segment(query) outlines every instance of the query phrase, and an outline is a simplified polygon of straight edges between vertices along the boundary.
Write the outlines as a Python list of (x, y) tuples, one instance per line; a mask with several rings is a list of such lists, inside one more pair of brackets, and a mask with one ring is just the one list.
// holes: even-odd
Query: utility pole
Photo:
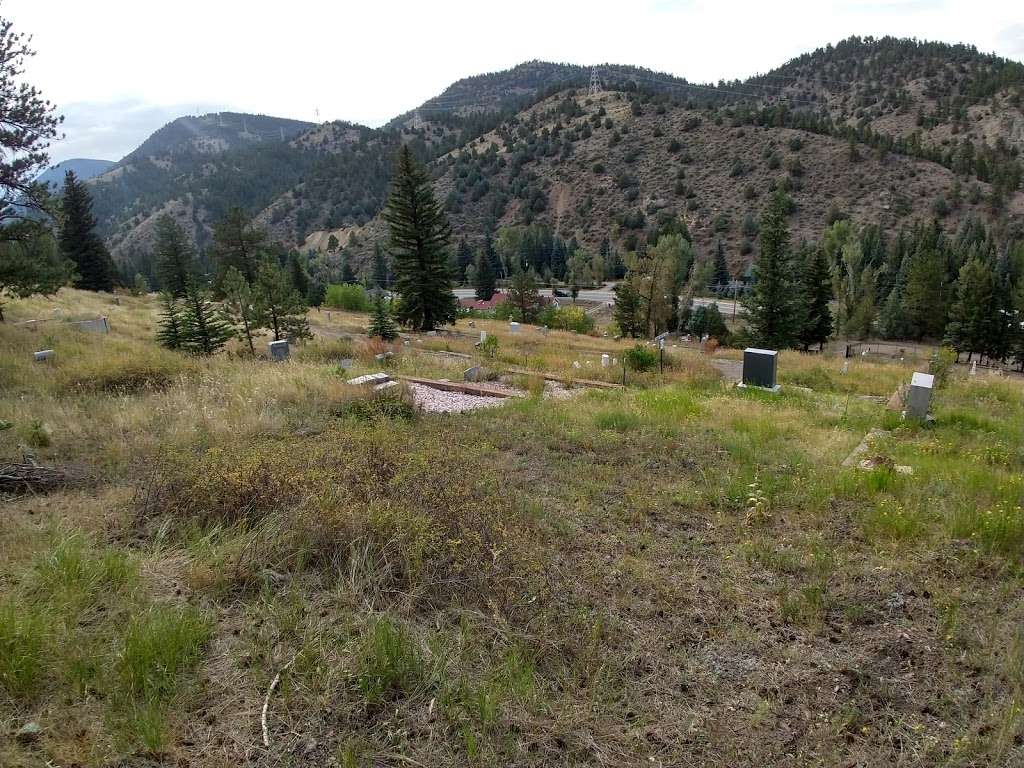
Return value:
[(597, 68), (593, 67), (591, 70), (589, 90), (588, 91), (588, 95), (593, 96), (602, 92), (603, 90), (603, 85)]

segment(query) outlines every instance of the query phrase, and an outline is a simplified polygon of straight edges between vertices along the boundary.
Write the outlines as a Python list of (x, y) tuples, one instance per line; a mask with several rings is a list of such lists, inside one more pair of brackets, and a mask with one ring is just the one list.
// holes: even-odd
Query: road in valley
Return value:
[[(709, 305), (717, 303), (722, 314), (727, 317), (745, 314), (745, 309), (740, 302), (729, 299), (716, 299), (699, 297), (692, 300), (695, 306)], [(615, 296), (613, 288), (614, 284), (609, 283), (598, 289), (579, 290), (578, 299), (584, 301), (609, 304), (614, 302)], [(476, 294), (472, 288), (457, 288), (453, 291), (458, 298), (472, 298)], [(552, 289), (543, 287), (539, 292), (544, 296), (552, 296)], [(570, 297), (559, 297), (563, 304), (572, 301)]]

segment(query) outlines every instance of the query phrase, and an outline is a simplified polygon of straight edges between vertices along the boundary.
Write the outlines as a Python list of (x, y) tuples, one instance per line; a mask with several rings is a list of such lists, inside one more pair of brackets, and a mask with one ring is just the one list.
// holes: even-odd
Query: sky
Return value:
[(758, 3), (733, 0), (550, 0), (397, 2), (393, 0), (288, 1), (186, 0), (159, 4), (142, 0), (1, 0), (0, 14), (14, 21), (16, 31), (32, 34), (36, 53), (25, 75), (65, 115), (64, 139), (50, 146), (54, 163), (74, 156), (118, 160), (162, 125), (182, 115), (225, 110), (251, 112), (314, 121), (341, 119), (377, 126), (427, 100), (461, 77), (504, 69), (535, 59), (584, 64), (615, 63), (641, 66), (702, 82), (745, 77), (769, 70), (802, 53), (853, 35), (894, 36), (974, 44), (981, 50), (1024, 61), (1024, 5), (1018, 0), (767, 0)]

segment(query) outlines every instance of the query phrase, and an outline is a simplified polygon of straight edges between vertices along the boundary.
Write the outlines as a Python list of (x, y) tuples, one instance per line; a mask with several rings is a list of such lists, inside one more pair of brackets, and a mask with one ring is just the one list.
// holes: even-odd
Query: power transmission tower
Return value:
[(593, 67), (591, 71), (588, 95), (592, 96), (601, 93), (603, 90), (603, 85), (600, 77), (597, 68)]

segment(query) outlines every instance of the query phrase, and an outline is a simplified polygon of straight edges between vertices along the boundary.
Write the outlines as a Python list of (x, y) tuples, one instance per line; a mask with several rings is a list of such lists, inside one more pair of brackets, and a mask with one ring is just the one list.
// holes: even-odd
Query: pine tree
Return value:
[(527, 267), (521, 264), (514, 269), (509, 287), (508, 300), (516, 310), (518, 319), (522, 322), (527, 323), (533, 322), (540, 310), (542, 302), (537, 285), (537, 277), (532, 267)]
[(378, 241), (374, 246), (374, 251), (372, 265), (372, 281), (374, 286), (382, 290), (387, 290), (389, 283), (389, 277), (387, 261), (385, 251)]
[(358, 282), (358, 279), (351, 265), (349, 256), (345, 256), (342, 261), (341, 276), (341, 282), (344, 284), (354, 284)]
[(727, 288), (732, 279), (728, 267), (725, 255), (724, 245), (720, 239), (717, 241), (714, 264), (713, 284), (716, 290), (720, 291)]
[(254, 298), (253, 289), (245, 280), (244, 276), (235, 267), (230, 267), (224, 277), (222, 288), (225, 296), (225, 313), (237, 330), (237, 337), (246, 343), (251, 354), (255, 355), (253, 335), (266, 325), (266, 315), (262, 308)]
[(992, 273), (988, 265), (981, 258), (973, 257), (961, 268), (956, 288), (957, 298), (950, 312), (950, 320), (946, 330), (946, 341), (959, 353), (968, 352), (967, 362), (971, 362), (974, 352), (983, 353), (989, 343), (993, 327), (993, 286)]
[(482, 250), (477, 256), (476, 265), (474, 276), (474, 285), (476, 298), (482, 301), (489, 301), (493, 296), (496, 291), (496, 278), (494, 265), (486, 250)]
[(220, 286), (228, 269), (232, 266), (241, 273), (249, 285), (254, 285), (261, 264), (266, 260), (266, 233), (254, 227), (249, 217), (238, 207), (230, 209), (224, 219), (217, 223), (214, 228), (212, 253), (217, 269), (216, 286)]
[(182, 313), (182, 308), (178, 298), (168, 291), (161, 291), (160, 296), (161, 312), (157, 337), (158, 343), (163, 347), (174, 350), (182, 348), (184, 339), (184, 333)]
[[(22, 231), (20, 237), (0, 243), (0, 299), (6, 296), (22, 298), (38, 293), (46, 295), (55, 293), (69, 278), (71, 266), (63, 257), (48, 227), (34, 222), (9, 224), (7, 235), (12, 236), (11, 230), (18, 229)], [(4, 320), (3, 304), (0, 300), (0, 323)]]
[(210, 300), (208, 291), (202, 288), (196, 281), (192, 281), (183, 302), (184, 308), (181, 317), (181, 339), (180, 348), (195, 355), (211, 355), (221, 350), (226, 342), (234, 335), (233, 330), (220, 311)]
[(460, 283), (465, 281), (467, 268), (474, 260), (473, 253), (465, 236), (460, 238), (457, 248), (455, 260), (455, 279)]
[(92, 213), (92, 198), (84, 183), (78, 180), (73, 171), (67, 171), (64, 184), (59, 242), (63, 255), (75, 265), (77, 275), (74, 283), (75, 287), (93, 291), (109, 291), (113, 289), (116, 270), (111, 257), (101, 239), (94, 231), (96, 221)]
[(194, 248), (181, 227), (169, 216), (165, 214), (158, 219), (156, 227), (155, 259), (157, 272), (163, 288), (177, 298), (183, 298), (187, 293), (189, 284), (197, 278), (199, 270)]
[(637, 337), (641, 334), (640, 301), (640, 296), (631, 280), (623, 279), (615, 287), (615, 300), (613, 316), (623, 336)]
[(378, 297), (375, 302), (373, 314), (368, 329), (368, 335), (372, 337), (378, 337), (385, 341), (394, 341), (398, 336), (398, 331), (391, 314), (389, 305), (382, 297)]
[(817, 344), (821, 348), (830, 337), (833, 329), (833, 319), (830, 307), (832, 296), (832, 288), (831, 277), (825, 253), (822, 248), (816, 247), (808, 251), (801, 276), (801, 300), (804, 310), (798, 339), (804, 350), (808, 350), (812, 345)]
[(401, 296), (398, 318), (401, 322), (417, 330), (430, 330), (455, 318), (456, 300), (452, 292), (446, 252), (450, 241), (450, 228), (443, 209), (434, 197), (430, 181), (424, 169), (414, 160), (408, 146), (403, 146), (399, 154), (396, 172), (387, 206), (382, 217), (389, 224), (391, 253), (394, 261), (395, 287)]
[(304, 300), (294, 288), (289, 275), (272, 263), (266, 262), (260, 265), (253, 291), (254, 302), (267, 327), (273, 332), (275, 341), (285, 338), (294, 340), (311, 337), (311, 333), (306, 315), (308, 308)]
[(946, 281), (946, 271), (944, 261), (940, 253), (928, 247), (923, 247), (916, 252), (912, 258), (903, 295), (903, 307), (907, 319), (909, 335), (914, 339), (931, 338), (936, 339), (941, 337), (946, 324), (945, 306), (949, 291)]
[(305, 267), (302, 263), (298, 250), (291, 250), (288, 256), (288, 268), (290, 272), (292, 285), (299, 294), (304, 297), (309, 295), (310, 279)]
[(747, 311), (746, 319), (752, 337), (758, 344), (771, 349), (780, 349), (792, 346), (796, 340), (800, 325), (799, 297), (793, 267), (793, 259), (789, 243), (789, 235), (785, 221), (787, 201), (782, 192), (775, 192), (761, 218), (760, 251), (754, 269), (755, 281), (754, 286), (744, 301)]

